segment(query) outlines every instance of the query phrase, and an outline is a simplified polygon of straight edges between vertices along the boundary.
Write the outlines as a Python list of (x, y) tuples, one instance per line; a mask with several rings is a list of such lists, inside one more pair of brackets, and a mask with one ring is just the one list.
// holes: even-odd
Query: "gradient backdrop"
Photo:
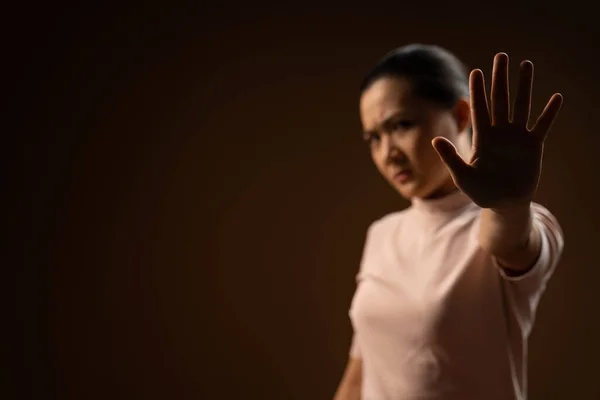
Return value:
[(357, 108), (357, 87), (364, 73), (389, 49), (412, 42), (435, 43), (451, 49), (471, 67), (490, 73), (495, 52), (508, 52), (513, 74), (522, 58), (530, 58), (536, 65), (533, 114), (539, 114), (552, 92), (564, 93), (565, 105), (547, 142), (543, 176), (537, 199), (557, 215), (567, 236), (564, 257), (543, 298), (530, 344), (530, 399), (599, 399), (598, 361), (600, 354), (598, 232), (600, 213), (595, 194), (598, 181), (598, 64), (594, 61), (596, 17), (582, 11), (569, 17), (563, 4), (526, 10), (497, 3), (498, 9), (483, 10), (458, 2), (393, 5), (373, 4), (307, 11), (293, 6), (242, 8), (226, 4), (219, 10), (175, 8), (166, 4), (135, 9), (36, 7), (8, 17), (9, 66), (16, 68), (8, 78), (19, 87), (11, 102), (18, 125), (8, 136), (8, 177), (19, 197), (14, 212), (7, 213), (18, 261), (7, 265), (13, 280), (16, 339), (7, 346), (15, 357), (5, 398), (81, 400), (93, 399), (330, 400), (345, 366), (351, 331), (347, 314), (366, 229), (375, 218), (407, 206), (377, 174), (361, 139)]

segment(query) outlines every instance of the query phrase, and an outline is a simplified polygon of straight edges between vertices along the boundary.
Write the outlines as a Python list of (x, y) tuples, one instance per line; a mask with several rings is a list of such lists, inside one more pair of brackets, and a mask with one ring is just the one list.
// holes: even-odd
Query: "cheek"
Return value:
[(383, 172), (385, 161), (385, 156), (382, 151), (379, 150), (375, 148), (371, 148), (370, 151), (371, 157), (373, 162), (377, 168), (380, 172)]
[(418, 135), (413, 145), (411, 150), (416, 162), (422, 167), (426, 167), (434, 162), (435, 162), (435, 157), (437, 157), (435, 150), (431, 144), (431, 138), (427, 135)]
[(445, 171), (445, 167), (437, 152), (436, 152), (431, 143), (431, 139), (428, 137), (421, 137), (421, 138), (415, 147), (415, 160), (420, 172), (424, 174), (429, 179), (434, 178), (433, 175), (437, 175)]

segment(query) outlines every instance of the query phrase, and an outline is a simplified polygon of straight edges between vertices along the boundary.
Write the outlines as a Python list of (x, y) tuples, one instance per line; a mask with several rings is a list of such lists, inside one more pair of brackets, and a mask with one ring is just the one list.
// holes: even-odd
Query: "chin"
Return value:
[(433, 196), (435, 197), (435, 193), (440, 190), (442, 185), (437, 186), (431, 182), (426, 183), (422, 181), (418, 180), (414, 180), (401, 184), (392, 181), (392, 185), (401, 196), (406, 199), (409, 200), (413, 198), (425, 199), (429, 198)]
[(426, 191), (418, 181), (412, 181), (404, 184), (393, 183), (393, 186), (400, 195), (404, 198), (408, 200), (412, 198), (418, 197), (422, 197)]

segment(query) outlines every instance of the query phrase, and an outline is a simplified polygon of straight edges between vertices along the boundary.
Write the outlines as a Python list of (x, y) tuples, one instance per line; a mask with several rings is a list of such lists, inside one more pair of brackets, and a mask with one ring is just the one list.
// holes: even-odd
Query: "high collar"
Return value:
[(413, 208), (426, 213), (445, 213), (455, 211), (463, 207), (472, 202), (472, 200), (460, 190), (456, 189), (455, 191), (443, 197), (432, 199), (413, 198), (411, 201)]

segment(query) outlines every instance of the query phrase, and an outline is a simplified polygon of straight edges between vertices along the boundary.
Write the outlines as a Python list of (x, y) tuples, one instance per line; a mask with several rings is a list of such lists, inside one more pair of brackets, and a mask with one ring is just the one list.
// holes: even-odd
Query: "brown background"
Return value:
[(450, 2), (440, 8), (429, 3), (418, 6), (370, 4), (306, 11), (288, 5), (266, 9), (241, 9), (225, 4), (220, 10), (192, 9), (147, 5), (142, 9), (33, 8), (7, 17), (13, 75), (6, 76), (19, 87), (11, 101), (18, 128), (7, 133), (9, 180), (19, 197), (9, 221), (19, 223), (11, 232), (17, 244), (12, 287), (17, 320), (10, 379), (14, 399), (330, 399), (346, 362), (351, 330), (347, 314), (366, 228), (376, 218), (406, 205), (377, 174), (361, 141), (357, 113), (357, 87), (362, 76), (387, 50), (411, 42), (435, 43), (451, 49), (468, 64), (489, 74), (494, 53), (508, 51), (514, 73), (519, 61), (527, 57), (537, 65), (533, 111), (537, 115), (553, 91), (564, 93), (566, 103), (547, 143), (543, 176), (537, 200), (552, 210), (562, 223), (566, 237), (565, 255), (543, 298), (530, 344), (530, 395), (532, 399), (600, 399), (597, 361), (600, 357), (600, 328), (597, 301), (597, 197), (599, 136), (597, 126), (599, 86), (593, 29), (596, 22), (583, 11), (570, 17), (560, 5), (535, 8), (468, 9), (468, 5)]

